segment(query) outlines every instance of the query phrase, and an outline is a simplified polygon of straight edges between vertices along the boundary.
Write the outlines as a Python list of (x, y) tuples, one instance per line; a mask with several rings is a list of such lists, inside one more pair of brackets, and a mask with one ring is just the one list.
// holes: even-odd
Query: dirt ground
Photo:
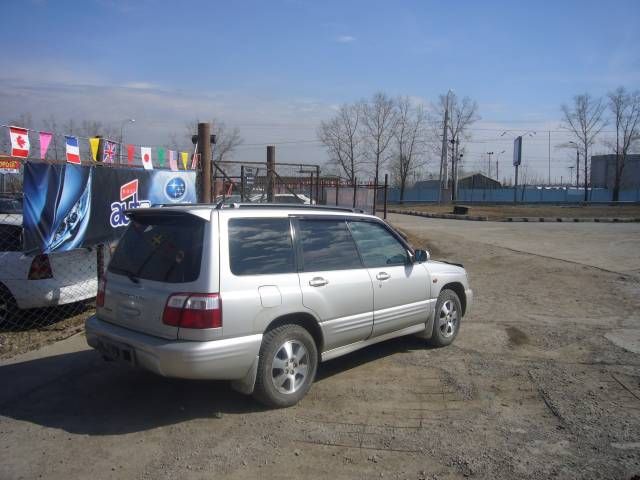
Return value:
[[(517, 206), (513, 205), (464, 205), (469, 207), (469, 215), (480, 216), (485, 216), (490, 220), (503, 220), (508, 217), (540, 217), (563, 218), (640, 218), (640, 205), (622, 205), (618, 206), (602, 205), (576, 206), (532, 205)], [(389, 208), (414, 210), (432, 213), (453, 213), (453, 205), (413, 204), (404, 205), (390, 205)]]
[(418, 246), (428, 246), (434, 257), (462, 262), (467, 267), (476, 298), (472, 313), (465, 318), (457, 341), (448, 348), (429, 349), (417, 338), (404, 338), (380, 344), (321, 365), (311, 393), (297, 406), (283, 410), (265, 410), (248, 398), (231, 391), (227, 383), (169, 380), (102, 361), (95, 352), (86, 350), (0, 367), (0, 380), (10, 389), (12, 380), (44, 371), (55, 372), (54, 380), (0, 406), (0, 479), (36, 478), (241, 479), (253, 478), (414, 479), (508, 478), (561, 479), (596, 478), (632, 480), (640, 478), (640, 355), (613, 345), (604, 334), (640, 328), (640, 285), (637, 277), (491, 246), (439, 233), (437, 238), (409, 237)]
[(95, 312), (95, 306), (92, 301), (51, 308), (34, 309), (20, 313), (14, 318), (10, 325), (0, 325), (0, 359), (10, 358), (16, 355), (35, 350), (67, 338), (82, 331), (84, 327), (84, 321)]

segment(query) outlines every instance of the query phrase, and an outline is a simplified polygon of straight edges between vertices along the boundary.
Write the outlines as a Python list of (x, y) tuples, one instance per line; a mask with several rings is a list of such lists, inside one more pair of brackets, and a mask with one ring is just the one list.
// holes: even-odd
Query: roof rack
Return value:
[(342, 211), (354, 213), (366, 213), (363, 209), (336, 206), (318, 205), (291, 204), (283, 203), (224, 203), (220, 201), (216, 203), (180, 203), (154, 204), (151, 206), (155, 208), (168, 207), (206, 207), (218, 209), (234, 209), (238, 208), (247, 209), (274, 209), (272, 208), (289, 209), (315, 210), (328, 211)]
[(326, 211), (344, 211), (354, 213), (366, 213), (361, 209), (356, 209), (347, 207), (320, 205), (288, 204), (289, 203), (232, 203), (230, 204), (221, 204), (215, 208), (224, 209), (233, 208), (266, 209), (276, 208), (285, 209), (319, 210)]

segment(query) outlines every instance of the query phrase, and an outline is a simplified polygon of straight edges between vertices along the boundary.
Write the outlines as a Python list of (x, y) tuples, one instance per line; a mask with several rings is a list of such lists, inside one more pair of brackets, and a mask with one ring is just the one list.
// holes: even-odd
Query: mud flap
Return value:
[(231, 387), (237, 392), (249, 395), (253, 393), (258, 369), (259, 356), (256, 355), (255, 359), (245, 377), (235, 380), (231, 381)]

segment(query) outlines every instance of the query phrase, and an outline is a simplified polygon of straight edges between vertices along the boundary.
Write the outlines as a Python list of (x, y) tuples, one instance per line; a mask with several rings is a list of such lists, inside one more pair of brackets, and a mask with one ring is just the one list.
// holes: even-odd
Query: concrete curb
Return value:
[(584, 218), (546, 217), (507, 217), (502, 221), (511, 222), (576, 222), (584, 222), (607, 223), (629, 223), (640, 222), (640, 218)]
[(451, 219), (459, 220), (482, 221), (487, 221), (489, 217), (483, 216), (462, 215), (450, 214), (438, 214), (416, 211), (408, 210), (404, 210), (388, 209), (387, 211), (388, 213), (401, 214), (424, 217), (428, 218)]

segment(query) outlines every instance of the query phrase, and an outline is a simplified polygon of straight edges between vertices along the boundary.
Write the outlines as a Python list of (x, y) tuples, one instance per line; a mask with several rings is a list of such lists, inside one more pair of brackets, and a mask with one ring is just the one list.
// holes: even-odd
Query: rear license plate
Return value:
[(126, 345), (108, 340), (102, 339), (98, 339), (97, 350), (109, 358), (114, 360), (121, 361), (133, 366), (135, 365), (135, 353), (134, 349)]

